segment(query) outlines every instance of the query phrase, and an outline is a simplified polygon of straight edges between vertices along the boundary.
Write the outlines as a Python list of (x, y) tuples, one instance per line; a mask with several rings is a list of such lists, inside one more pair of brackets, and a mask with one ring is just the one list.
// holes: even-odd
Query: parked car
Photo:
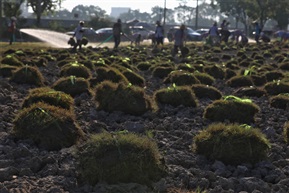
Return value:
[[(113, 31), (111, 27), (106, 27), (108, 28), (101, 28), (97, 30), (96, 31), (97, 41), (103, 41), (107, 39), (108, 38), (113, 35)], [(112, 41), (112, 40), (113, 39), (109, 40)]]
[(145, 28), (142, 26), (131, 26), (129, 27), (130, 31), (130, 35), (139, 34), (141, 35), (141, 40), (150, 39), (152, 39), (150, 38), (154, 35), (154, 31), (149, 30)]
[[(97, 41), (97, 36), (96, 32), (93, 28), (83, 27), (84, 33), (83, 31), (83, 36), (87, 38), (89, 40), (87, 41), (91, 41), (93, 42)], [(66, 34), (72, 36), (74, 35), (74, 31), (68, 31), (70, 32), (66, 32)]]
[[(201, 41), (203, 40), (202, 35), (189, 27), (187, 27), (185, 31), (186, 39), (188, 41)], [(177, 30), (181, 27), (177, 26), (173, 26), (175, 27), (170, 28), (167, 34), (167, 39), (168, 37), (169, 42), (172, 42), (173, 41), (173, 37), (176, 31)]]
[(208, 36), (209, 32), (209, 29), (205, 28), (200, 28), (202, 29), (198, 29), (195, 31), (201, 34), (203, 39), (204, 39)]

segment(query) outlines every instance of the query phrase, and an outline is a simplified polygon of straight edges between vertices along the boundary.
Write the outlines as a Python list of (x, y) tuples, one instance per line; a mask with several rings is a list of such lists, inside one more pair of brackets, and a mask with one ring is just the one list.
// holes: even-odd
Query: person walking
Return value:
[(75, 28), (73, 38), (75, 37), (76, 39), (76, 43), (74, 44), (73, 51), (77, 51), (76, 50), (78, 46), (80, 51), (82, 48), (82, 43), (81, 43), (83, 36), (84, 28), (83, 30), (84, 22), (85, 21), (80, 21), (77, 27)]
[(113, 31), (114, 45), (114, 49), (117, 49), (121, 41), (121, 36), (123, 32), (122, 31), (122, 26), (121, 21), (119, 18), (116, 23), (113, 26)]
[[(174, 42), (173, 57), (175, 57), (179, 50), (181, 50), (181, 52), (184, 46), (185, 34), (185, 30), (186, 28), (184, 24), (182, 24), (179, 29), (175, 32), (174, 37)], [(183, 56), (184, 56), (183, 52), (182, 55)]]
[(214, 22), (213, 26), (209, 29), (209, 32), (208, 43), (213, 44), (217, 44), (215, 43), (219, 42), (220, 38), (218, 29), (217, 24), (217, 22)]
[(9, 39), (9, 44), (12, 45), (12, 44), (15, 40), (16, 24), (16, 17), (11, 17), (10, 22), (8, 27)]
[(156, 23), (157, 25), (155, 31), (155, 37), (156, 45), (158, 46), (159, 44), (163, 45), (164, 37), (164, 29), (162, 25), (161, 27), (160, 21), (157, 21)]

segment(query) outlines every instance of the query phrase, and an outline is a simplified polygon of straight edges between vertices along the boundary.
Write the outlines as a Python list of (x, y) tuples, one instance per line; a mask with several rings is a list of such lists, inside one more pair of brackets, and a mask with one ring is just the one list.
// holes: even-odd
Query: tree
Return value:
[(213, 8), (210, 4), (203, 2), (205, 3), (200, 4), (199, 7), (198, 20), (199, 26), (211, 26), (217, 18), (220, 20), (221, 20), (225, 17), (224, 16), (219, 10), (219, 7), (215, 7)]
[(31, 7), (33, 11), (36, 15), (37, 19), (37, 26), (40, 26), (41, 15), (46, 12), (53, 12), (57, 7), (58, 5), (60, 8), (62, 0), (28, 0), (27, 3), (27, 5)]
[(193, 21), (192, 20), (194, 14), (195, 8), (188, 6), (184, 4), (180, 4), (179, 6), (175, 8), (175, 11), (177, 15), (178, 21), (184, 24), (189, 24)]
[(126, 13), (124, 13), (120, 14), (119, 18), (123, 21), (127, 21), (131, 20), (136, 19), (140, 21), (145, 21), (149, 23), (150, 21), (151, 23), (151, 15), (149, 13), (145, 12), (141, 12), (137, 9), (138, 10), (131, 10), (131, 9)]
[(163, 17), (163, 13), (164, 9), (161, 7), (159, 6), (155, 6), (151, 8), (151, 13), (152, 11), (151, 16), (151, 20), (154, 21), (161, 21)]
[(12, 0), (7, 1), (9, 0), (4, 0), (3, 3), (3, 11), (5, 16), (8, 17), (13, 17), (11, 16), (19, 17), (21, 15), (22, 11), (20, 9), (21, 4), (25, 1), (23, 0), (19, 0), (15, 1), (17, 0), (11, 1)]
[(211, 4), (215, 6), (215, 3), (220, 6), (221, 12), (234, 16), (238, 19), (245, 24), (245, 21), (252, 20), (250, 21), (257, 20), (260, 22), (261, 27), (263, 27), (266, 21), (271, 18), (275, 19), (278, 23), (279, 27), (283, 28), (288, 25), (289, 5), (289, 1), (281, 0), (273, 0), (275, 1), (269, 0), (230, 0), (230, 3), (228, 3), (228, 0), (211, 0)]
[(72, 9), (72, 14), (78, 18), (79, 19), (88, 21), (89, 20), (92, 18), (96, 17), (100, 18), (104, 17), (106, 18), (109, 16), (106, 13), (106, 11), (102, 9), (98, 6), (94, 6), (92, 5), (88, 6), (78, 5)]

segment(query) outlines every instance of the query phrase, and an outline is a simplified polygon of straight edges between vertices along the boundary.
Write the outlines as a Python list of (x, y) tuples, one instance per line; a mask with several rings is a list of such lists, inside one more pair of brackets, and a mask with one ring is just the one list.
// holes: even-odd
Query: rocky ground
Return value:
[[(261, 129), (268, 138), (272, 144), (268, 159), (254, 165), (250, 164), (244, 164), (236, 166), (228, 165), (216, 160), (209, 160), (203, 156), (195, 154), (191, 148), (194, 136), (200, 130), (212, 123), (203, 118), (204, 108), (213, 101), (206, 99), (200, 99), (198, 107), (192, 108), (180, 106), (175, 108), (170, 106), (163, 105), (157, 113), (146, 113), (141, 116), (132, 116), (119, 112), (109, 113), (102, 111), (96, 111), (94, 103), (90, 95), (85, 94), (75, 97), (75, 113), (79, 124), (87, 135), (99, 132), (96, 128), (101, 125), (110, 131), (121, 130), (125, 129), (129, 131), (140, 132), (151, 130), (163, 156), (168, 170), (168, 176), (156, 183), (152, 189), (138, 184), (129, 184), (109, 185), (102, 183), (93, 186), (78, 183), (74, 154), (75, 146), (57, 151), (48, 151), (38, 148), (29, 140), (15, 140), (11, 134), (13, 126), (12, 121), (20, 107), (23, 100), (27, 95), (29, 89), (35, 87), (28, 85), (21, 85), (11, 82), (6, 78), (0, 77), (0, 193), (43, 193), (61, 193), (65, 192), (74, 193), (117, 193), (121, 192), (128, 193), (168, 192), (169, 188), (173, 192), (187, 192), (191, 190), (205, 190), (211, 193), (232, 192), (277, 193), (289, 193), (289, 149), (282, 137), (283, 125), (288, 119), (289, 115), (288, 110), (276, 109), (270, 107), (267, 96), (252, 99), (262, 110), (256, 115), (256, 121), (253, 126)], [(59, 72), (55, 64), (51, 63), (46, 67), (39, 68), (46, 79), (46, 84), (50, 85), (59, 78)], [(224, 80), (217, 80), (213, 85), (225, 95), (231, 94), (235, 89), (227, 87)], [(148, 88), (157, 88), (162, 84), (160, 79), (153, 78), (150, 73), (145, 73)]]

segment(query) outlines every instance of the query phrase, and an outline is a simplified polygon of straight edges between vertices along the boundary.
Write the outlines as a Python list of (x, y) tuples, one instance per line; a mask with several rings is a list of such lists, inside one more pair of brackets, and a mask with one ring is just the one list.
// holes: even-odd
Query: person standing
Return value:
[(230, 23), (231, 22), (228, 22), (225, 20), (224, 19), (221, 25), (221, 32), (220, 30), (221, 34), (221, 41), (228, 42), (228, 39), (231, 33), (229, 31), (228, 27)]
[(114, 49), (117, 49), (121, 41), (122, 27), (121, 21), (119, 18), (116, 23), (113, 26), (113, 31), (114, 45)]
[(219, 41), (220, 37), (219, 38), (219, 33), (217, 25), (217, 22), (214, 22), (213, 26), (209, 29), (209, 33), (208, 42), (211, 44), (215, 44)]
[(77, 51), (76, 50), (78, 46), (80, 51), (82, 49), (82, 45), (81, 41), (83, 36), (84, 28), (83, 30), (84, 22), (85, 21), (80, 21), (78, 26), (75, 28), (73, 38), (75, 37), (76, 39), (76, 43), (74, 44), (73, 51)]
[(155, 31), (155, 37), (156, 45), (159, 46), (157, 45), (161, 44), (163, 45), (164, 37), (164, 29), (162, 25), (161, 27), (160, 21), (157, 21), (156, 23), (157, 25)]
[(185, 37), (185, 28), (186, 28), (184, 24), (182, 24), (179, 29), (175, 32), (174, 37), (174, 42), (173, 57), (175, 57), (175, 56), (178, 52), (178, 51), (183, 49)]
[(16, 19), (15, 17), (11, 17), (10, 23), (8, 27), (9, 36), (10, 40), (9, 39), (9, 44), (12, 45), (12, 44), (15, 40), (16, 23)]
[(258, 22), (255, 22), (255, 39), (256, 43), (260, 43), (259, 42), (261, 31), (261, 29)]

